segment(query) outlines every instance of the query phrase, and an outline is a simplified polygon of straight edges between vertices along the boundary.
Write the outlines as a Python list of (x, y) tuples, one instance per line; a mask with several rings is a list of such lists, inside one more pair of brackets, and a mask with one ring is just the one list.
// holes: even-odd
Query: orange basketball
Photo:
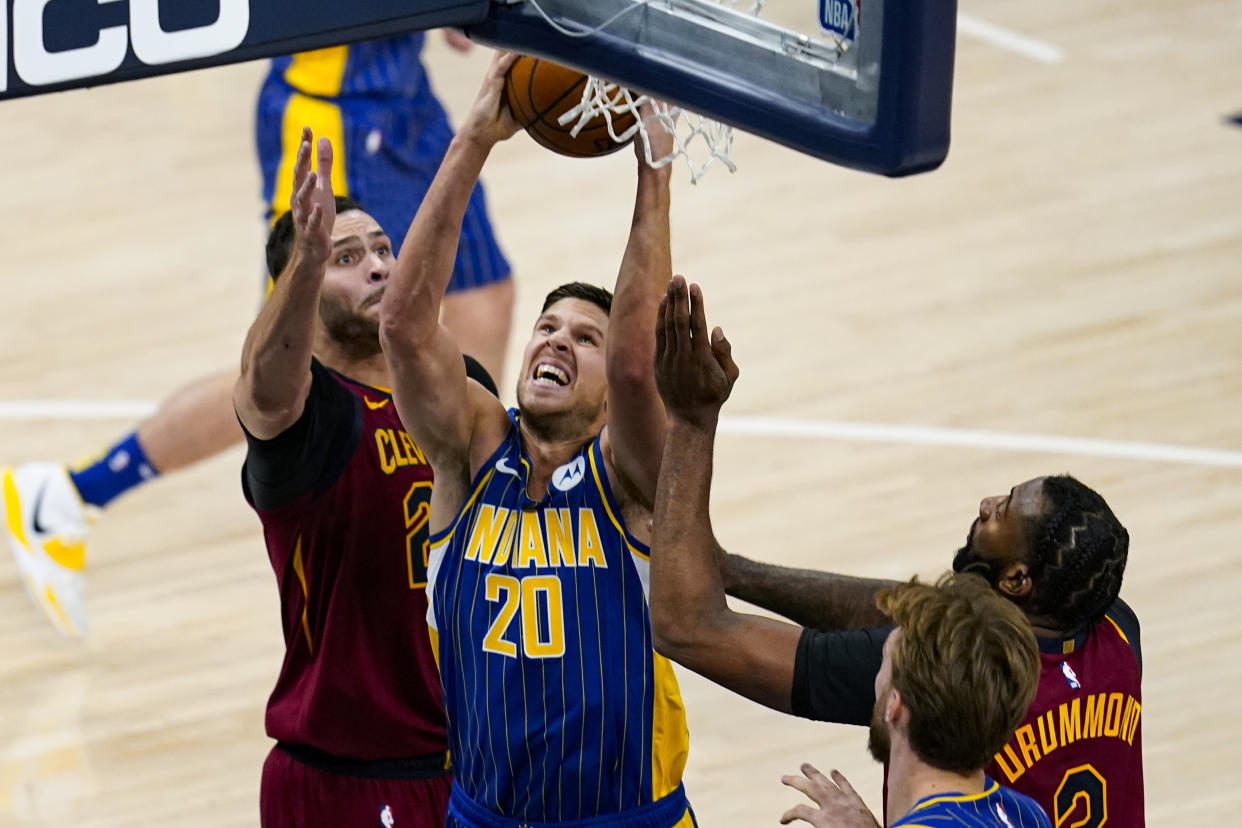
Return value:
[[(595, 115), (574, 137), (570, 132), (577, 121), (562, 125), (557, 122), (560, 116), (580, 103), (587, 76), (572, 69), (542, 59), (521, 56), (507, 72), (505, 91), (507, 103), (515, 118), (539, 144), (558, 153), (573, 157), (593, 157), (612, 153), (631, 141), (620, 143), (612, 140), (604, 114)], [(612, 115), (613, 132), (621, 135), (635, 123), (633, 112)]]

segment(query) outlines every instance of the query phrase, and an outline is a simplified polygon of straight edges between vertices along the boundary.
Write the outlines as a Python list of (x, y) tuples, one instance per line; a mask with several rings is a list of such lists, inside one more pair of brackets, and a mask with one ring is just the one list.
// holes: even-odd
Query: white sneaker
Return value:
[(76, 639), (86, 637), (87, 619), (83, 597), (86, 538), (96, 510), (83, 503), (64, 466), (50, 463), (28, 463), (16, 468), (3, 468), (1, 478), (5, 520), (3, 527), (31, 598), (45, 613), (62, 635)]

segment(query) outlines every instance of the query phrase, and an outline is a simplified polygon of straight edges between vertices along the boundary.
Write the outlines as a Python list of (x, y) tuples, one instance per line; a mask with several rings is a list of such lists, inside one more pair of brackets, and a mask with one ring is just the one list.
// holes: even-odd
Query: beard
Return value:
[(358, 313), (339, 300), (322, 295), (319, 308), (321, 319), (329, 336), (352, 358), (361, 359), (372, 357), (381, 352), (378, 320)]
[(868, 750), (873, 758), (881, 764), (887, 764), (890, 758), (891, 750), (891, 738), (881, 712), (882, 697), (878, 697), (875, 704), (869, 725)]
[(952, 570), (956, 573), (971, 573), (982, 577), (993, 587), (997, 586), (999, 575), (994, 563), (983, 557), (973, 550), (973, 539), (978, 520), (972, 525), (967, 537), (966, 544), (955, 553), (952, 563)]

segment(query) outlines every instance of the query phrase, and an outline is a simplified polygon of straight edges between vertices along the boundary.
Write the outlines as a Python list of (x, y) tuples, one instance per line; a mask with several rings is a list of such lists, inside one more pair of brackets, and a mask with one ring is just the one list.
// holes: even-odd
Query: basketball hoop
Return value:
[[(610, 137), (619, 144), (628, 141), (638, 132), (643, 143), (646, 163), (657, 169), (683, 159), (690, 171), (691, 183), (697, 183), (718, 160), (733, 173), (737, 169), (732, 157), (733, 129), (728, 125), (691, 111), (666, 104), (646, 95), (637, 95), (613, 82), (594, 76), (589, 76), (579, 105), (565, 112), (558, 120), (561, 126), (573, 125), (569, 133), (576, 138), (579, 131), (599, 115), (605, 119)], [(662, 129), (674, 138), (673, 151), (659, 157), (653, 157), (649, 129)], [(767, 0), (715, 0), (720, 5), (756, 17)], [(628, 128), (618, 133), (614, 128), (614, 118), (622, 117), (624, 122), (632, 122)], [(656, 111), (644, 117), (639, 108), (648, 101)], [(538, 0), (529, 1), (552, 25), (557, 26), (539, 7)], [(605, 29), (614, 20), (607, 20), (594, 30)], [(651, 0), (634, 0), (635, 9)], [(564, 32), (573, 36), (582, 36), (582, 32)]]
[[(570, 132), (573, 136), (596, 117), (604, 117), (610, 137), (620, 144), (633, 138), (642, 140), (646, 163), (656, 169), (672, 164), (679, 158), (684, 159), (690, 171), (692, 183), (696, 183), (716, 161), (720, 161), (732, 172), (737, 169), (732, 159), (733, 129), (725, 124), (655, 100), (645, 95), (636, 95), (612, 82), (591, 75), (584, 89), (581, 102), (558, 118), (560, 126), (573, 125)], [(661, 129), (674, 137), (674, 148), (666, 155), (653, 157), (649, 133), (653, 129)], [(630, 125), (624, 131), (616, 132), (613, 120), (622, 116)], [(639, 112), (645, 102), (653, 104), (654, 112), (645, 116)]]

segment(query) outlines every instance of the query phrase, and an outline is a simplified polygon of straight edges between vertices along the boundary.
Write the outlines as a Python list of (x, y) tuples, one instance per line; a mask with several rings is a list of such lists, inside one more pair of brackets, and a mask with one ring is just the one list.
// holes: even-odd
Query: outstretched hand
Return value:
[(800, 804), (786, 811), (781, 817), (780, 824), (788, 824), (799, 819), (819, 828), (879, 828), (878, 824), (862, 799), (839, 771), (832, 770), (830, 779), (807, 762), (801, 766), (802, 775), (784, 775), (781, 783), (801, 791), (820, 807), (814, 808), (806, 804)]
[(670, 282), (657, 316), (655, 370), (658, 389), (670, 415), (696, 426), (709, 427), (714, 425), (721, 407), (728, 398), (740, 372), (731, 355), (731, 346), (718, 326), (708, 337), (702, 293), (698, 285), (687, 285), (683, 276), (675, 276)]
[(489, 148), (499, 142), (507, 139), (521, 129), (506, 103), (504, 89), (507, 72), (519, 57), (516, 53), (499, 51), (492, 60), (475, 101), (460, 129), (459, 133)]
[(331, 251), (331, 232), (336, 218), (335, 199), (331, 182), (333, 159), (333, 151), (329, 138), (319, 137), (317, 148), (317, 171), (311, 171), (311, 149), (314, 135), (309, 127), (304, 127), (294, 169), (293, 193), (290, 202), (297, 246), (303, 256), (310, 261), (321, 263), (326, 262)]
[[(645, 139), (640, 135), (634, 142), (636, 155), (641, 168), (647, 166), (647, 152), (649, 148), (651, 161), (655, 162), (672, 155), (676, 148), (674, 134), (676, 127), (675, 118), (667, 108), (649, 96), (645, 96), (638, 108), (638, 115), (642, 122)], [(658, 169), (671, 172), (670, 166), (666, 165)]]

